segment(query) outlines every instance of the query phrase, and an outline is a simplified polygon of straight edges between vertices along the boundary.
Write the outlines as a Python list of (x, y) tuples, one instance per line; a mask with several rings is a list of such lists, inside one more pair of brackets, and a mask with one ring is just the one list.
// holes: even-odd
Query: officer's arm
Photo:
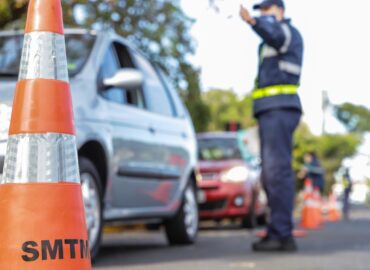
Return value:
[(290, 34), (290, 29), (283, 29), (282, 25), (272, 17), (257, 17), (259, 18), (255, 18), (255, 24), (251, 26), (257, 34), (269, 45), (280, 51), (284, 46), (286, 44)]
[(307, 165), (307, 170), (311, 173), (320, 175), (324, 174), (324, 173), (323, 169), (319, 166), (311, 165)]

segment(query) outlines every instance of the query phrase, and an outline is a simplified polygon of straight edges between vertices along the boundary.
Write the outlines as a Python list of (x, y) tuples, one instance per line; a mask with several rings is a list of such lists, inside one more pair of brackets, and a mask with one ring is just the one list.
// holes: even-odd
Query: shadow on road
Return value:
[(218, 227), (205, 227), (200, 233), (198, 241), (195, 246), (176, 247), (171, 247), (167, 245), (164, 235), (160, 232), (154, 233), (142, 234), (110, 235), (105, 241), (99, 257), (94, 267), (96, 269), (103, 269), (110, 266), (148, 266), (156, 264), (162, 264), (178, 262), (179, 264), (184, 263), (202, 263), (206, 266), (208, 260), (222, 260), (231, 262), (243, 258), (247, 260), (264, 261), (268, 255), (268, 258), (277, 258), (283, 256), (287, 258), (293, 258), (297, 256), (304, 257), (312, 257), (350, 251), (359, 251), (370, 250), (370, 227), (369, 208), (366, 211), (356, 212), (355, 218), (350, 221), (343, 221), (338, 223), (326, 224), (323, 229), (316, 231), (310, 231), (307, 238), (299, 239), (298, 242), (300, 249), (297, 254), (286, 254), (282, 255), (274, 254), (255, 254), (250, 251), (250, 245), (256, 239), (254, 234), (238, 228), (234, 226)]
[(233, 225), (213, 226), (202, 226), (200, 234), (196, 245), (190, 246), (168, 246), (163, 232), (136, 233), (128, 235), (111, 235), (105, 240), (98, 259), (94, 266), (98, 267), (123, 265), (130, 266), (138, 264), (143, 265), (177, 261), (189, 261), (206, 260), (211, 258), (224, 257), (242, 256), (248, 252), (249, 241), (253, 238), (251, 234), (237, 226)]

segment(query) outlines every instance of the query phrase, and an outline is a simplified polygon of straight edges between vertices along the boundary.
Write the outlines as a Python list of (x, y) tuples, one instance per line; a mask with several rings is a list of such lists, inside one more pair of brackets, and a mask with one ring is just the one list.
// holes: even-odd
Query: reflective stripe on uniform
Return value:
[(262, 47), (261, 57), (261, 61), (262, 60), (266, 58), (269, 58), (273, 57), (278, 56), (278, 51), (274, 48), (266, 44)]
[[(285, 40), (283, 46), (279, 49), (280, 53), (287, 53), (292, 40), (292, 34), (290, 29), (288, 25), (287, 24), (283, 24), (281, 25), (285, 38)], [(260, 56), (262, 61), (265, 57), (266, 58), (274, 57), (279, 55), (279, 53), (275, 48), (265, 44), (262, 48), (261, 54)]]
[(299, 76), (301, 73), (301, 66), (297, 64), (285, 61), (279, 61), (279, 69), (288, 73)]
[(294, 85), (274, 85), (276, 86), (271, 86), (254, 90), (252, 94), (252, 98), (254, 99), (258, 99), (266, 97), (269, 97), (279, 95), (290, 95), (297, 94), (298, 90), (298, 86)]
[(350, 181), (349, 183), (348, 179), (343, 179), (343, 181), (342, 181), (344, 189), (347, 189), (350, 185)]
[(282, 47), (280, 48), (280, 52), (283, 53), (287, 53), (292, 40), (292, 34), (290, 29), (288, 25), (286, 24), (282, 24), (281, 26), (285, 36), (285, 41)]

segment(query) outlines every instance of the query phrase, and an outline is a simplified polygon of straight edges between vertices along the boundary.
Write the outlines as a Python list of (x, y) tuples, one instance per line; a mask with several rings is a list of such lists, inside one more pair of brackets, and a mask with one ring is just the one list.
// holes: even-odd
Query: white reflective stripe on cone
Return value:
[(63, 134), (49, 133), (43, 134), (20, 134), (10, 136), (8, 140), (7, 153), (4, 166), (3, 176), (1, 182), (2, 184), (9, 183), (59, 183), (63, 182), (72, 183), (80, 183), (80, 179), (79, 172), (75, 136)]
[(309, 199), (305, 201), (304, 204), (306, 206), (310, 207), (314, 207), (318, 206), (317, 202), (316, 202), (313, 200)]
[(65, 45), (65, 39), (64, 35), (48, 32), (33, 32), (25, 34), (20, 69), (19, 80), (32, 79), (48, 79), (59, 80), (67, 82), (69, 81)]

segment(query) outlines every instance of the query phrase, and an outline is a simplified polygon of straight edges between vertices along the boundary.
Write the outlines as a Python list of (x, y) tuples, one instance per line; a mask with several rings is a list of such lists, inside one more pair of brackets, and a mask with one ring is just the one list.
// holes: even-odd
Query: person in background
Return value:
[(253, 154), (250, 148), (252, 147), (250, 145), (251, 143), (248, 138), (246, 130), (239, 130), (237, 133), (237, 140), (240, 151), (242, 155), (243, 160), (247, 161), (245, 162), (250, 162), (254, 160), (256, 158)]
[(349, 168), (346, 168), (343, 177), (342, 182), (344, 190), (343, 197), (343, 209), (342, 207), (343, 218), (347, 220), (349, 219), (350, 203), (350, 195), (352, 191), (352, 180), (350, 174)]
[(305, 153), (303, 158), (304, 162), (303, 168), (301, 170), (298, 175), (298, 177), (304, 180), (308, 178), (312, 181), (313, 185), (314, 188), (318, 188), (320, 191), (322, 195), (324, 191), (325, 180), (324, 179), (324, 171), (320, 164), (320, 163), (315, 152), (309, 152)]
[(252, 245), (253, 251), (288, 251), (295, 251), (297, 247), (293, 234), (293, 214), (295, 191), (295, 179), (292, 167), (292, 147), (293, 135), (300, 121), (302, 110), (300, 99), (298, 95), (303, 57), (303, 40), (299, 32), (285, 16), (285, 6), (283, 0), (265, 0), (254, 6), (254, 9), (260, 10), (261, 16), (253, 17), (245, 7), (241, 6), (240, 13), (242, 20), (248, 24), (262, 40), (259, 50), (259, 66), (255, 89), (252, 93), (254, 115), (258, 121), (261, 145), (262, 181), (268, 198), (268, 202), (271, 214), (266, 237)]

